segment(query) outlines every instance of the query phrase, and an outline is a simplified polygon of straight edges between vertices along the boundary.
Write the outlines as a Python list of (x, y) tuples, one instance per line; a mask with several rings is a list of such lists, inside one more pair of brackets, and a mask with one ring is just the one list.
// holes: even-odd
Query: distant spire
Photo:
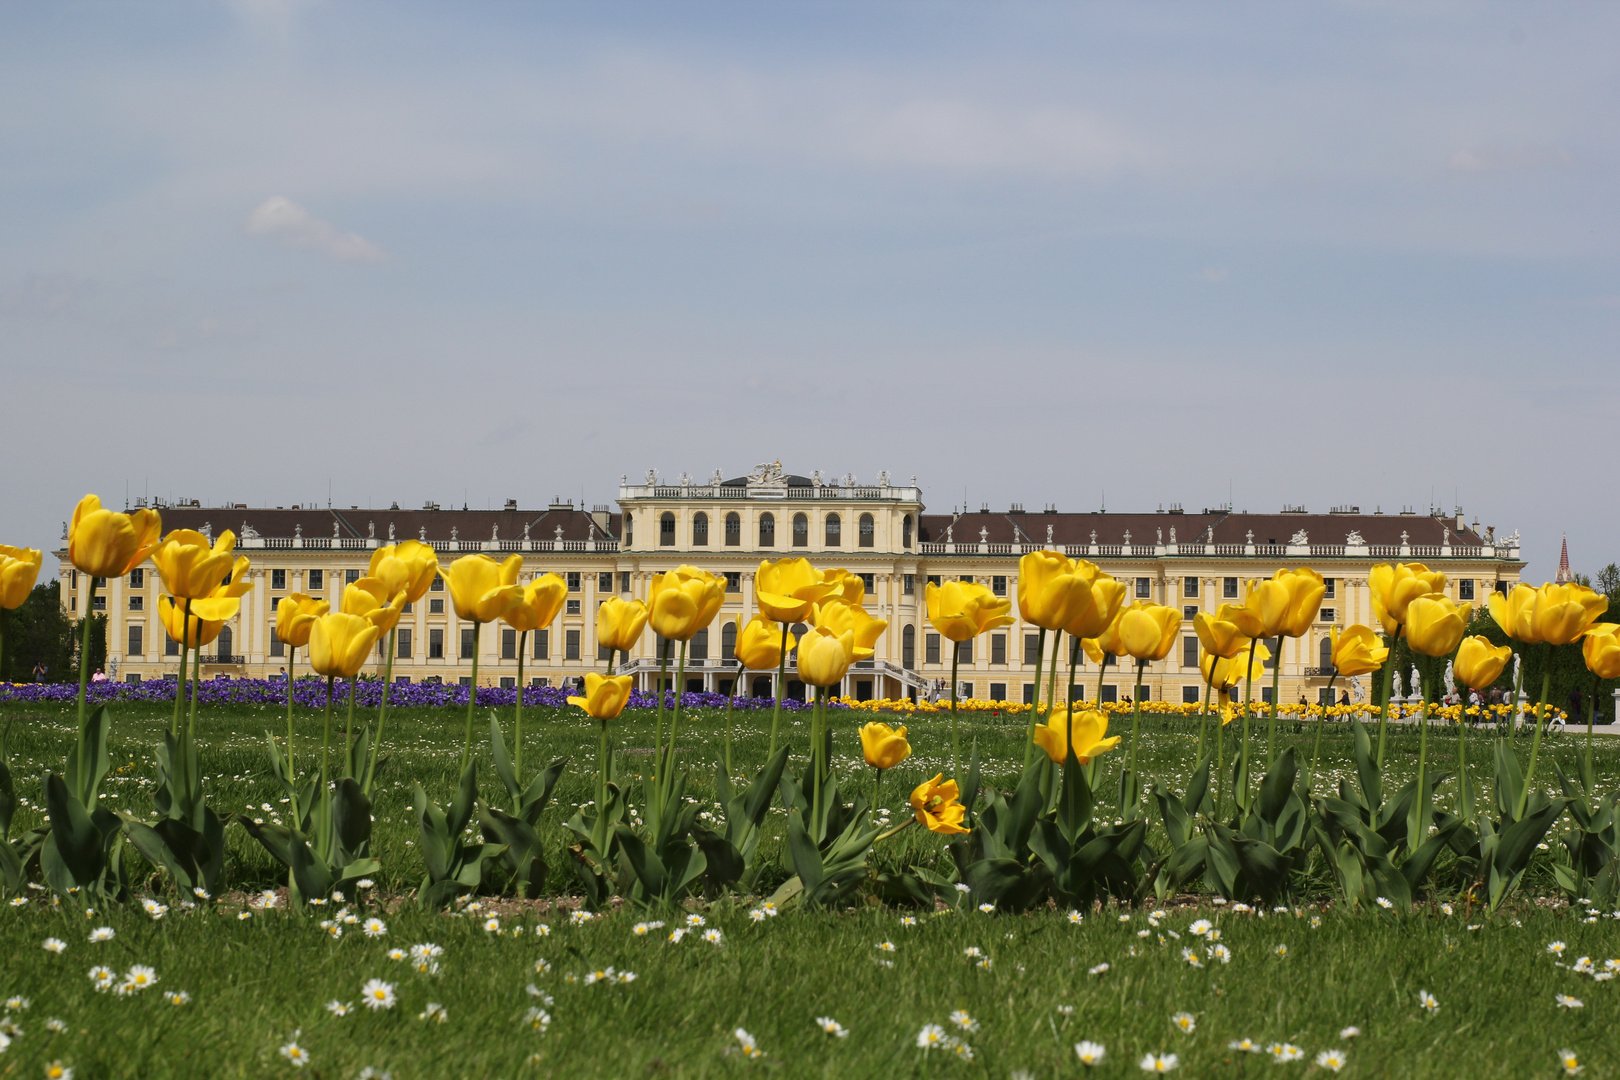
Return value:
[(1573, 577), (1570, 566), (1566, 536), (1563, 540), (1558, 568), (1555, 578), (1555, 584), (1567, 584), (1573, 582)]

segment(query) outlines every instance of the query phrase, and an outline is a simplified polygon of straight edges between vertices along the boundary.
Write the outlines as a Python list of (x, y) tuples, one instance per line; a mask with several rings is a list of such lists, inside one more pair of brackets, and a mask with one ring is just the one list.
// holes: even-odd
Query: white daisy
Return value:
[(103, 942), (111, 940), (115, 937), (115, 931), (110, 927), (103, 926), (92, 930), (89, 935), (89, 941), (93, 943)]
[(1074, 1049), (1081, 1063), (1089, 1068), (1102, 1064), (1106, 1057), (1106, 1048), (1101, 1044), (1089, 1041), (1082, 1041), (1074, 1044)]
[(1196, 1030), (1196, 1018), (1190, 1013), (1183, 1011), (1175, 1013), (1172, 1017), (1172, 1022), (1182, 1033), (1190, 1035)]
[(850, 1032), (833, 1018), (823, 1016), (815, 1018), (815, 1023), (825, 1034), (838, 1038), (846, 1038)]
[(167, 991), (164, 995), (171, 1005), (180, 1006), (189, 1004), (191, 1000), (191, 996), (188, 991), (180, 990), (178, 991)]
[(1343, 1028), (1339, 1033), (1339, 1037), (1346, 1040), (1357, 1037), (1361, 1034), (1361, 1029), (1354, 1025)]
[(379, 979), (374, 978), (367, 981), (363, 986), (361, 991), (363, 1003), (372, 1010), (383, 1010), (392, 1009), (396, 1002), (395, 985)]
[(441, 1023), (447, 1021), (447, 1011), (441, 1003), (429, 1002), (423, 1012), (419, 1014), (418, 1019), (424, 1021), (435, 1021)]
[(536, 1007), (530, 1007), (525, 1014), (524, 1021), (525, 1026), (529, 1027), (534, 1033), (544, 1034), (552, 1021), (552, 1017), (544, 1008)]
[(1170, 1072), (1177, 1068), (1179, 1064), (1178, 1054), (1156, 1054), (1148, 1053), (1139, 1063), (1140, 1069), (1145, 1072), (1161, 1074)]
[(1420, 990), (1418, 996), (1420, 1006), (1432, 1014), (1437, 1012), (1439, 1008), (1439, 1004), (1436, 998), (1426, 990)]
[(1564, 1048), (1558, 1051), (1559, 1064), (1563, 1068), (1565, 1076), (1574, 1076), (1584, 1071), (1584, 1066), (1579, 1063), (1576, 1053), (1572, 1049)]
[(753, 1059), (765, 1056), (763, 1051), (758, 1048), (755, 1038), (745, 1030), (739, 1027), (734, 1032), (734, 1037), (738, 1040), (740, 1053), (746, 1058)]
[(116, 975), (110, 968), (99, 965), (90, 969), (89, 976), (97, 991), (104, 991), (112, 988)]
[(1228, 1049), (1236, 1052), (1247, 1053), (1257, 1053), (1261, 1052), (1261, 1046), (1248, 1037), (1238, 1039), (1228, 1042)]
[(50, 937), (45, 940), (42, 947), (47, 951), (56, 954), (60, 954), (64, 952), (67, 946), (65, 942), (60, 939), (54, 937)]
[(1343, 1050), (1337, 1049), (1328, 1049), (1320, 1052), (1315, 1059), (1315, 1064), (1319, 1067), (1337, 1073), (1343, 1068), (1347, 1061), (1347, 1056)]
[(1304, 1051), (1295, 1045), (1287, 1043), (1272, 1043), (1266, 1050), (1271, 1054), (1274, 1064), (1289, 1063), (1300, 1060), (1304, 1057)]
[(948, 1044), (948, 1038), (943, 1027), (937, 1024), (928, 1024), (921, 1029), (916, 1038), (916, 1047), (926, 1050), (943, 1047)]
[(1567, 994), (1557, 994), (1555, 997), (1555, 1002), (1558, 1007), (1570, 1009), (1578, 1009), (1584, 1007), (1584, 1003), (1579, 999)]
[(310, 1064), (310, 1056), (308, 1051), (298, 1045), (297, 1039), (299, 1032), (295, 1032), (294, 1039), (281, 1047), (279, 1052), (282, 1057), (295, 1067), (301, 1068)]
[(158, 978), (153, 968), (145, 965), (133, 965), (126, 974), (125, 981), (133, 990), (143, 990), (151, 987), (157, 982)]
[(374, 938), (380, 937), (386, 934), (387, 930), (386, 925), (380, 918), (374, 917), (367, 918), (363, 925), (363, 931), (367, 937)]
[(967, 1011), (958, 1009), (950, 1013), (948, 1019), (954, 1026), (963, 1031), (971, 1033), (979, 1030), (979, 1024)]
[(73, 1067), (65, 1065), (61, 1060), (53, 1060), (45, 1065), (45, 1074), (46, 1080), (72, 1080), (74, 1073)]
[(1092, 967), (1088, 970), (1088, 974), (1095, 976), (1100, 975), (1108, 971), (1111, 966), (1106, 962), (1102, 962)]
[(347, 1003), (334, 999), (325, 1004), (326, 1010), (335, 1017), (343, 1017), (347, 1015), (351, 1012), (353, 1007), (352, 1003)]

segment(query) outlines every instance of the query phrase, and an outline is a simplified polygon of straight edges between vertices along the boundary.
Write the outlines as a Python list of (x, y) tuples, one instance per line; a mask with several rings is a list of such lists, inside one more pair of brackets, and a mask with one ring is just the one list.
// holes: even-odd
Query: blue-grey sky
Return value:
[(383, 4), (243, 0), (233, 3), (8, 5), (0, 19), (0, 351), (4, 540), (48, 548), (84, 491), (261, 503), (400, 504), (611, 499), (620, 474), (737, 472), (778, 456), (792, 472), (917, 475), (932, 509), (969, 503), (1149, 510), (1161, 503), (1253, 509), (1443, 505), (1525, 537), (1530, 577), (1550, 577), (1566, 531), (1577, 570), (1620, 558), (1611, 454), (1620, 336), (1620, 6), (1609, 4), (682, 4)]

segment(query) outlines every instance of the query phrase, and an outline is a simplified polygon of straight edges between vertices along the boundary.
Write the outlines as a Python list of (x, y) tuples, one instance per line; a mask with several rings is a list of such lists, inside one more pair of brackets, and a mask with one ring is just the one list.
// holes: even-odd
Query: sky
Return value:
[(84, 492), (259, 505), (541, 505), (556, 496), (609, 504), (621, 476), (738, 475), (764, 460), (803, 474), (916, 477), (930, 508), (1056, 504), (1060, 510), (1307, 506), (1439, 507), (1523, 536), (1530, 580), (1550, 578), (1565, 534), (1577, 571), (1619, 560), (1611, 444), (1620, 342), (1620, 4), (1412, 3), (362, 3), (238, 0), (234, 2), (8, 5), (0, 16), (0, 414), (9, 460), (0, 473), (0, 541), (51, 549)]

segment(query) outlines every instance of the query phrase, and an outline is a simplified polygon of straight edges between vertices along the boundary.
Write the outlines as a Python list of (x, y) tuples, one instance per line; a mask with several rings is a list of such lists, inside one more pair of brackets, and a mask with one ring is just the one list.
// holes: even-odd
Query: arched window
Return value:
[(774, 547), (775, 541), (775, 526), (774, 515), (769, 511), (762, 513), (759, 522), (759, 546), (764, 547)]
[(792, 520), (792, 544), (796, 547), (808, 547), (809, 523), (807, 515), (803, 513), (796, 513)]
[(858, 526), (860, 547), (873, 547), (875, 542), (875, 522), (873, 516), (868, 513), (864, 513), (860, 516)]
[(725, 545), (730, 546), (740, 546), (741, 522), (740, 515), (735, 512), (731, 512), (726, 515), (724, 524), (725, 534)]
[(735, 660), (735, 646), (737, 635), (737, 626), (735, 620), (729, 620), (723, 624), (721, 635), (721, 660)]
[(221, 628), (217, 641), (217, 656), (222, 663), (229, 663), (232, 655), (233, 636), (231, 627), (228, 625)]
[(831, 548), (841, 546), (841, 517), (836, 513), (829, 513), (825, 520), (825, 546)]
[(903, 667), (909, 670), (915, 670), (916, 630), (914, 625), (907, 624), (902, 630), (902, 661)]
[(789, 663), (796, 666), (797, 646), (797, 642), (803, 639), (808, 630), (807, 626), (802, 623), (795, 623), (790, 629), (791, 636), (795, 643), (788, 653)]
[(660, 515), (660, 546), (674, 546), (676, 541), (675, 514), (666, 511)]
[(902, 529), (902, 544), (903, 548), (909, 550), (912, 546), (912, 531), (913, 523), (910, 514), (903, 516)]
[(1319, 650), (1319, 665), (1324, 674), (1331, 673), (1333, 667), (1331, 638), (1325, 637), (1320, 641)]
[(707, 514), (703, 512), (699, 512), (694, 515), (693, 522), (693, 533), (692, 542), (694, 546), (707, 546), (709, 542), (709, 520)]
[(688, 651), (688, 656), (690, 660), (704, 661), (708, 659), (709, 636), (709, 629), (706, 627), (696, 632), (689, 642)]

